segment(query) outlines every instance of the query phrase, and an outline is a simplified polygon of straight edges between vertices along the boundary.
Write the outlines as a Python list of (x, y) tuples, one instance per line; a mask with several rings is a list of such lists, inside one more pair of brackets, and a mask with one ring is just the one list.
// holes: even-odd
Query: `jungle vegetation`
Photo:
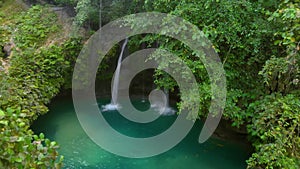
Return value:
[[(11, 42), (15, 45), (9, 56), (2, 50), (0, 54), (2, 64), (0, 74), (0, 168), (60, 168), (64, 160), (57, 152), (58, 144), (46, 138), (41, 134), (36, 136), (30, 129), (30, 124), (40, 115), (44, 114), (48, 111), (47, 105), (60, 91), (69, 89), (73, 66), (83, 44), (88, 37), (102, 25), (122, 16), (139, 12), (154, 11), (172, 14), (185, 19), (198, 27), (212, 43), (222, 61), (223, 66), (226, 72), (227, 86), (227, 100), (223, 118), (231, 122), (232, 126), (239, 128), (243, 126), (247, 128), (248, 138), (251, 142), (255, 150), (247, 162), (248, 168), (291, 169), (300, 168), (300, 56), (300, 0), (294, 0), (222, 0), (103, 0), (102, 6), (99, 0), (56, 0), (52, 3), (57, 5), (74, 7), (75, 13), (73, 24), (74, 30), (84, 29), (90, 32), (83, 37), (62, 31), (62, 26), (54, 12), (50, 10), (49, 5), (34, 5), (28, 8), (13, 0), (0, 0), (0, 48)], [(139, 35), (131, 38), (130, 49), (137, 49), (143, 42), (150, 46), (159, 41), (160, 47), (168, 49), (184, 60), (193, 72), (199, 84), (201, 110), (199, 110), (198, 118), (206, 117), (211, 96), (209, 82), (205, 68), (197, 56), (192, 51), (179, 41), (167, 37), (156, 35)], [(178, 87), (172, 79), (160, 71), (156, 71), (154, 75), (156, 85), (175, 91)], [(99, 20), (99, 7), (103, 19)], [(100, 68), (108, 68), (107, 65)]]

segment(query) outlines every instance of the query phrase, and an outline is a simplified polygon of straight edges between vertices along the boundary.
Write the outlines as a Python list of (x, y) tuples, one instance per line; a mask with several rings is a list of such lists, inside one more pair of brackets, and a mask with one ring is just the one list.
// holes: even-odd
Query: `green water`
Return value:
[[(59, 153), (65, 157), (64, 164), (64, 168), (73, 169), (203, 169), (242, 169), (247, 167), (245, 161), (249, 156), (246, 145), (212, 138), (203, 144), (197, 142), (199, 134), (201, 130), (201, 123), (197, 122), (193, 128), (184, 140), (172, 149), (160, 155), (148, 158), (138, 159), (134, 159), (122, 157), (112, 154), (102, 149), (89, 139), (81, 127), (75, 113), (71, 99), (56, 99), (51, 104), (49, 113), (39, 118), (32, 126), (33, 130), (37, 133), (43, 132), (49, 138), (58, 142), (60, 146)], [(112, 111), (102, 113), (111, 126), (120, 132), (129, 136), (140, 137), (147, 137), (156, 135), (167, 129), (176, 119), (176, 115), (172, 116), (164, 116), (159, 118), (153, 122), (145, 124), (135, 123), (127, 120), (116, 111)], [(144, 110), (148, 108), (150, 104), (137, 101), (133, 102), (137, 109)], [(99, 100), (100, 105), (108, 103), (108, 100)]]

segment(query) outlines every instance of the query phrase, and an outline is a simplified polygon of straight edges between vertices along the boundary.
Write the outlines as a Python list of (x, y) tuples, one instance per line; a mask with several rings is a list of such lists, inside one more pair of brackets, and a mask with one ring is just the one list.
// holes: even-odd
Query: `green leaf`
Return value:
[(5, 112), (0, 109), (0, 119), (4, 117), (5, 116)]
[(39, 137), (42, 139), (44, 139), (44, 134), (42, 133), (40, 133)]
[(8, 125), (9, 121), (5, 120), (0, 120), (0, 124), (2, 124), (6, 126)]
[(19, 123), (19, 127), (24, 127), (26, 124), (24, 122), (20, 122), (22, 123)]

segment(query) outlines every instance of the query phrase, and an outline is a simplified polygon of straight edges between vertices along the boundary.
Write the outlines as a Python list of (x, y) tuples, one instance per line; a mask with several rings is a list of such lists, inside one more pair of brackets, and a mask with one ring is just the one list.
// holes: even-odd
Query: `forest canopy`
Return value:
[[(75, 11), (73, 26), (75, 31), (82, 29), (88, 30), (92, 33), (102, 25), (122, 16), (133, 13), (154, 11), (168, 13), (185, 19), (198, 27), (212, 43), (220, 58), (226, 72), (227, 86), (227, 97), (226, 106), (223, 118), (231, 122), (235, 128), (246, 127), (248, 136), (255, 150), (247, 162), (248, 168), (280, 168), (295, 169), (300, 168), (300, 56), (300, 0), (260, 0), (256, 1), (250, 0), (143, 0), (103, 0), (102, 4), (97, 0), (54, 0), (55, 5), (74, 7)], [(32, 6), (28, 10), (21, 7), (16, 8), (13, 15), (7, 15), (7, 11), (11, 10), (12, 0), (0, 0), (0, 31), (0, 47), (12, 41), (16, 46), (9, 57), (10, 67), (6, 70), (0, 70), (0, 148), (0, 165), (9, 168), (28, 167), (39, 168), (60, 167), (59, 155), (57, 151), (57, 143), (51, 142), (42, 135), (36, 136), (30, 129), (31, 121), (35, 120), (38, 116), (47, 112), (47, 105), (53, 97), (70, 86), (70, 78), (76, 58), (86, 37), (76, 35), (57, 40), (52, 39), (53, 43), (49, 44), (49, 40), (61, 30), (54, 13), (46, 7), (38, 6)], [(179, 41), (163, 36), (150, 34), (132, 37), (129, 48), (136, 49), (145, 42), (149, 47), (159, 41), (161, 48), (168, 49), (184, 60), (193, 72), (199, 84), (200, 98), (196, 98), (202, 106), (198, 114), (199, 118), (207, 115), (211, 97), (208, 77), (205, 68), (197, 56), (192, 51)], [(178, 87), (174, 80), (163, 72), (156, 70), (154, 76), (156, 85), (175, 91)], [(5, 52), (0, 51), (1, 62), (6, 62)], [(35, 144), (42, 141), (46, 144)]]

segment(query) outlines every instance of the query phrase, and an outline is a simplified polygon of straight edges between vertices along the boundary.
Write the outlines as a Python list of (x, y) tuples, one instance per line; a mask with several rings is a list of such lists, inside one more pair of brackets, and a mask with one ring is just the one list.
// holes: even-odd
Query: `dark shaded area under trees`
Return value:
[[(216, 0), (154, 0), (150, 1), (136, 0), (103, 0), (102, 15), (102, 25), (112, 20), (125, 15), (145, 11), (157, 11), (172, 14), (184, 18), (198, 27), (213, 44), (221, 59), (226, 72), (228, 96), (223, 118), (231, 121), (234, 127), (247, 127), (248, 137), (256, 150), (247, 161), (248, 168), (284, 168), (295, 169), (300, 168), (300, 71), (299, 63), (300, 59), (300, 0), (275, 1), (231, 0), (220, 1)], [(76, 37), (70, 37), (63, 42), (48, 46), (44, 45), (47, 38), (58, 29), (54, 27), (55, 20), (43, 12), (46, 8), (33, 6), (23, 14), (15, 14), (16, 17), (9, 18), (13, 21), (10, 26), (18, 29), (18, 33), (14, 37), (14, 43), (21, 52), (16, 51), (10, 60), (11, 64), (8, 75), (0, 71), (1, 88), (0, 107), (0, 141), (1, 145), (0, 158), (0, 167), (4, 166), (10, 168), (19, 167), (25, 164), (29, 167), (40, 168), (53, 167), (58, 156), (56, 143), (51, 143), (41, 135), (36, 137), (29, 129), (30, 121), (35, 119), (39, 115), (47, 112), (46, 104), (65, 86), (69, 86), (72, 67), (81, 46), (82, 41)], [(156, 35), (133, 36), (129, 45), (129, 49), (139, 49), (141, 45), (150, 47), (159, 42), (161, 48), (165, 48), (171, 51), (184, 60), (194, 73), (199, 83), (200, 95), (199, 101), (202, 107), (199, 111), (199, 118), (207, 115), (210, 98), (210, 92), (209, 81), (205, 68), (197, 56), (188, 48), (179, 41), (167, 37)], [(99, 28), (99, 0), (54, 0), (55, 5), (74, 7), (76, 14), (72, 25), (79, 28), (83, 27), (93, 32)], [(156, 71), (154, 76), (157, 86), (166, 88), (172, 91), (178, 91), (177, 83), (163, 72)], [(14, 32), (0, 24), (0, 47), (9, 42), (6, 38)], [(35, 143), (43, 140), (46, 144), (40, 149)], [(0, 11), (0, 21), (4, 21), (6, 16)], [(32, 31), (38, 24), (43, 32), (37, 31)], [(0, 9), (10, 3), (0, 3)], [(21, 149), (24, 145), (30, 146), (27, 150)], [(37, 157), (40, 152), (44, 156), (41, 158)], [(46, 58), (50, 54), (55, 57)], [(105, 64), (102, 69), (109, 68)], [(7, 146), (12, 150), (7, 152)], [(3, 132), (10, 129), (10, 133)], [(37, 155), (27, 156), (32, 153)]]

